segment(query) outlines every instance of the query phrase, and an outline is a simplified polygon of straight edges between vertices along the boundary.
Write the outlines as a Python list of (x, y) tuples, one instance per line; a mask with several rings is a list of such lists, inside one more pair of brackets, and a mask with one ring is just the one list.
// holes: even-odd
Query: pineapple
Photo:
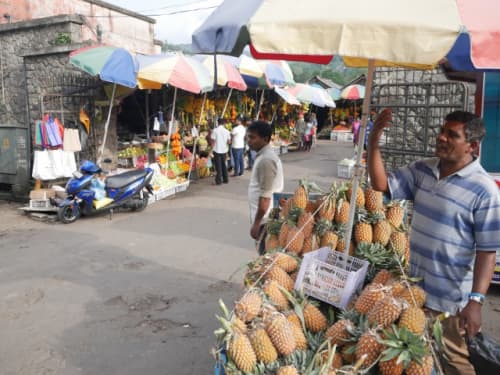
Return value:
[(291, 365), (287, 365), (289, 366), (284, 366), (279, 368), (276, 373), (276, 375), (299, 375), (299, 373), (295, 366)]
[(361, 242), (372, 243), (373, 241), (373, 232), (371, 224), (370, 224), (366, 222), (358, 222), (355, 226), (354, 231), (354, 235), (356, 243), (363, 243)]
[(426, 325), (426, 319), (424, 311), (420, 308), (412, 306), (404, 310), (400, 316), (398, 326), (401, 328), (405, 328), (409, 331), (417, 335), (423, 335)]
[(355, 256), (368, 261), (370, 265), (367, 276), (368, 280), (372, 280), (376, 273), (382, 269), (387, 269), (397, 271), (400, 269), (398, 261), (398, 257), (396, 257), (393, 251), (385, 247), (378, 243), (360, 243), (356, 248), (355, 252)]
[(318, 215), (319, 219), (324, 219), (330, 222), (334, 219), (335, 215), (336, 207), (336, 197), (334, 192), (332, 192), (327, 195), (319, 199), (318, 200), (318, 204), (319, 208)]
[(383, 349), (383, 345), (379, 343), (379, 337), (377, 333), (371, 330), (369, 330), (362, 335), (359, 340), (356, 346), (355, 357), (358, 362), (363, 356), (366, 356), (362, 364), (362, 368), (367, 368), (374, 364), (378, 358)]
[(289, 226), (287, 238), (287, 244), (286, 249), (291, 252), (298, 255), (301, 253), (304, 241), (304, 233), (296, 226)]
[(391, 224), (386, 220), (380, 220), (374, 224), (373, 227), (373, 242), (381, 244), (382, 246), (386, 246), (389, 242), (391, 236), (392, 230)]
[(268, 251), (276, 249), (280, 247), (279, 238), (280, 231), (282, 223), (279, 221), (270, 221), (267, 226), (267, 234), (266, 238), (265, 247), (266, 251)]
[(309, 237), (312, 234), (314, 226), (314, 218), (311, 213), (305, 212), (304, 212), (298, 217), (297, 227), (302, 231), (305, 238)]
[(308, 342), (306, 338), (303, 330), (301, 326), (297, 326), (297, 325), (291, 322), (290, 326), (294, 336), (296, 344), (296, 349), (299, 350), (306, 350), (308, 347)]
[[(345, 241), (342, 236), (338, 240), (336, 248), (336, 251), (343, 253), (345, 252)], [(348, 255), (353, 256), (355, 255), (355, 248), (353, 242), (350, 242), (349, 244), (349, 248)]]
[(228, 355), (240, 370), (244, 372), (252, 372), (256, 366), (257, 360), (256, 355), (253, 349), (249, 338), (244, 334), (236, 332), (229, 340), (227, 350)]
[(327, 320), (323, 313), (315, 306), (311, 303), (306, 303), (303, 311), (304, 321), (307, 329), (313, 333), (317, 333), (326, 329), (327, 327)]
[(422, 359), (422, 363), (420, 365), (417, 361), (412, 361), (406, 370), (406, 374), (409, 375), (430, 375), (432, 374), (433, 366), (434, 366), (433, 359), (431, 355), (427, 355)]
[(237, 317), (241, 319), (244, 322), (249, 322), (253, 320), (260, 312), (262, 305), (263, 300), (261, 294), (257, 289), (253, 289), (246, 292), (240, 300), (236, 302), (234, 310)]
[(290, 273), (290, 276), (294, 283), (296, 282), (298, 275), (298, 271), (294, 271), (296, 272)]
[(289, 227), (287, 222), (285, 221), (282, 225), (280, 229), (279, 238), (279, 245), (281, 248), (285, 248), (288, 242), (287, 243), (288, 233)]
[(396, 230), (391, 233), (390, 240), (389, 239), (390, 246), (398, 255), (403, 256), (404, 256), (407, 246), (408, 238), (406, 232)]
[(371, 213), (380, 211), (383, 207), (383, 197), (382, 192), (378, 191), (375, 190), (371, 188), (367, 188), (365, 191), (365, 206), (367, 210)]
[(293, 291), (294, 283), (290, 276), (286, 273), (283, 269), (276, 265), (273, 265), (267, 272), (264, 276), (266, 280), (274, 280), (282, 287), (289, 291)]
[(386, 215), (388, 221), (396, 228), (400, 228), (403, 223), (404, 216), (405, 212), (405, 210), (401, 201), (392, 201), (388, 206), (387, 212)]
[(403, 290), (399, 297), (405, 300), (410, 306), (414, 306), (422, 308), (425, 304), (426, 300), (426, 294), (424, 290), (420, 287), (416, 285), (411, 285), (410, 287)]
[(231, 326), (233, 330), (242, 333), (247, 333), (247, 327), (245, 323), (240, 319), (236, 316), (233, 316), (232, 320), (231, 321)]
[(294, 205), (294, 203), (293, 198), (289, 198), (284, 201), (281, 213), (281, 216), (285, 219), (287, 219), (291, 210), (293, 209)]
[(386, 293), (385, 293), (383, 285), (379, 284), (373, 284), (373, 283), (366, 286), (360, 295), (355, 302), (354, 309), (358, 312), (362, 314), (366, 314), (373, 308), (376, 303), (386, 297)]
[[(393, 326), (391, 330), (384, 331), (384, 339), (379, 341), (384, 345), (385, 349), (382, 353), (382, 357), (379, 363), (379, 367), (383, 375), (400, 375), (404, 368), (405, 374), (422, 375), (430, 375), (433, 365), (432, 357), (429, 355), (429, 351), (424, 338), (408, 331), (406, 328), (398, 328)], [(429, 372), (423, 371), (428, 369), (430, 365)]]
[(299, 317), (296, 312), (292, 311), (287, 311), (289, 312), (284, 313), (288, 321), (294, 325), (302, 329), (302, 324)]
[[(343, 361), (342, 356), (340, 353), (336, 352), (333, 355), (332, 362), (330, 366), (330, 369), (334, 370), (339, 369), (343, 366)], [(330, 354), (327, 350), (320, 352), (321, 356), (321, 360), (323, 365), (327, 363), (329, 358)]]
[(338, 235), (334, 232), (330, 230), (329, 229), (321, 238), (320, 243), (320, 247), (329, 247), (333, 249), (335, 249), (337, 246), (338, 239)]
[(318, 246), (319, 244), (316, 235), (312, 235), (304, 239), (304, 242), (302, 250), (302, 254), (305, 254), (314, 250), (316, 250), (320, 247)]
[(293, 202), (294, 206), (303, 209), (305, 209), (307, 205), (308, 199), (308, 187), (307, 183), (303, 180), (299, 181), (299, 186), (295, 191), (293, 198)]
[(298, 260), (294, 257), (288, 254), (281, 252), (276, 252), (273, 256), (273, 258), (274, 264), (281, 268), (288, 273), (289, 272), (293, 272), (297, 270), (299, 266)]
[(393, 323), (398, 319), (401, 314), (402, 308), (402, 304), (391, 296), (387, 296), (375, 304), (368, 313), (367, 316), (368, 321), (371, 325), (377, 323), (383, 327), (387, 327)]
[[(363, 189), (362, 189), (359, 185), (357, 189), (356, 202), (356, 206), (361, 208), (364, 207), (365, 207), (365, 197)], [(352, 205), (352, 198), (351, 200), (353, 189), (352, 185), (348, 187), (347, 194), (347, 198)]]
[(253, 329), (249, 333), (249, 338), (252, 346), (256, 355), (257, 360), (267, 364), (277, 360), (278, 356), (276, 349), (273, 345), (266, 331), (263, 327), (260, 325)]
[(305, 212), (307, 212), (313, 214), (314, 214), (317, 209), (317, 202), (313, 201), (308, 201), (306, 205)]
[(277, 350), (280, 354), (286, 356), (292, 353), (296, 348), (296, 343), (291, 324), (285, 317), (282, 313), (273, 313), (267, 318), (266, 325), (266, 330), (273, 344)]
[(385, 285), (390, 281), (393, 279), (393, 274), (389, 271), (385, 269), (382, 269), (376, 274), (372, 281), (372, 283), (376, 284), (380, 284)]
[(335, 222), (338, 224), (348, 224), (350, 206), (349, 202), (345, 200), (341, 199), (339, 202), (335, 215)]
[(356, 345), (354, 343), (346, 345), (342, 348), (341, 353), (342, 359), (344, 363), (354, 363), (355, 359), (355, 353)]
[(289, 308), (289, 301), (279, 288), (279, 284), (274, 280), (268, 280), (263, 284), (263, 289), (264, 293), (268, 296), (269, 300), (276, 306), (278, 310), (285, 310)]
[(340, 347), (345, 344), (349, 336), (349, 329), (352, 329), (353, 323), (349, 320), (345, 319), (341, 319), (336, 322), (331, 326), (328, 329), (325, 334), (325, 337), (330, 340), (331, 344)]
[(394, 297), (400, 297), (402, 293), (406, 290), (406, 287), (403, 282), (399, 281), (395, 281), (389, 284), (390, 288), (390, 294)]

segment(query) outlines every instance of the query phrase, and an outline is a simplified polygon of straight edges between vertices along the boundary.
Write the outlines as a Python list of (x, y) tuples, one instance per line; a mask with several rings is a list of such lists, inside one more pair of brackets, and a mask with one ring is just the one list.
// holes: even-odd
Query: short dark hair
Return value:
[(486, 131), (484, 123), (482, 118), (470, 112), (458, 110), (448, 114), (445, 118), (445, 121), (450, 121), (459, 122), (464, 124), (464, 130), (467, 142), (471, 142), (476, 141), (481, 142), (485, 135)]
[(272, 133), (272, 131), (271, 127), (268, 122), (262, 121), (254, 121), (247, 127), (247, 132), (251, 132), (256, 133), (259, 137), (264, 138), (268, 137), (268, 141), (270, 141)]

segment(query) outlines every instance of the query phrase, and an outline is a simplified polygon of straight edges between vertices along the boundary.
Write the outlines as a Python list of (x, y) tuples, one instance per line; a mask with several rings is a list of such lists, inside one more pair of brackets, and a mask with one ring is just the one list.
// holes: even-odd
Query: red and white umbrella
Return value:
[(356, 85), (350, 85), (346, 87), (342, 90), (340, 94), (340, 98), (348, 100), (356, 100), (363, 99), (365, 95), (365, 87), (362, 85), (354, 84)]

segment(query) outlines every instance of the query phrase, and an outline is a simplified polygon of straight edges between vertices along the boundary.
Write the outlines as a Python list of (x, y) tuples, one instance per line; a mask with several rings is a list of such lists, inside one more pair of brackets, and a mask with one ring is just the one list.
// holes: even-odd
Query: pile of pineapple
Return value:
[[(216, 333), (218, 340), (215, 354), (218, 359), (224, 351), (228, 355), (224, 367), (227, 374), (328, 375), (336, 374), (379, 373), (384, 375), (415, 374), (423, 375), (432, 373), (431, 339), (427, 333), (430, 325), (423, 311), (426, 295), (405, 273), (410, 255), (408, 234), (405, 223), (405, 208), (401, 201), (384, 205), (382, 194), (368, 187), (358, 189), (356, 202), (351, 202), (352, 190), (350, 184), (333, 185), (327, 193), (323, 193), (314, 201), (309, 200), (309, 191), (320, 190), (314, 185), (302, 180), (293, 196), (280, 202), (280, 207), (273, 212), (266, 238), (266, 253), (249, 264), (245, 279), (246, 290), (230, 312), (220, 300), (222, 315), (218, 317), (222, 326)], [(346, 310), (340, 311), (329, 305), (294, 291), (294, 287), (303, 254), (313, 251), (322, 247), (329, 247), (356, 257), (368, 260), (370, 265), (365, 287), (352, 301)], [(350, 242), (344, 238), (351, 203), (356, 205), (356, 222)]]

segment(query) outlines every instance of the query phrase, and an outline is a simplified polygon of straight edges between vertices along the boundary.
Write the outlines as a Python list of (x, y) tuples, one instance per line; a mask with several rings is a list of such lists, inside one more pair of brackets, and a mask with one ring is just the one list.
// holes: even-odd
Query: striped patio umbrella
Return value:
[(356, 100), (363, 99), (365, 95), (365, 86), (356, 84), (354, 85), (350, 85), (344, 88), (340, 93), (340, 97), (341, 99), (352, 100)]

